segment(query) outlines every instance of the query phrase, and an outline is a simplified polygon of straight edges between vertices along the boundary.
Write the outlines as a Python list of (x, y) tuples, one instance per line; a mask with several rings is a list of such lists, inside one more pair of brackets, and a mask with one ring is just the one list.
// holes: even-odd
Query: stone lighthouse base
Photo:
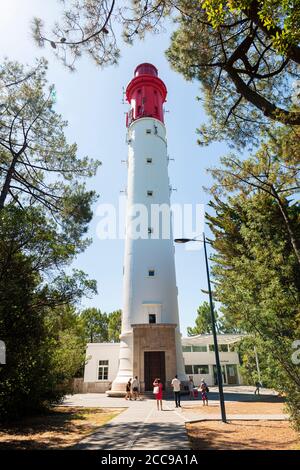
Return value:
[(141, 392), (146, 392), (153, 391), (153, 382), (155, 378), (160, 378), (165, 390), (170, 392), (171, 388), (170, 383), (177, 372), (176, 367), (176, 351), (175, 332), (176, 324), (136, 324), (132, 325), (133, 331), (133, 375), (139, 377)]
[[(136, 324), (132, 325), (132, 377), (137, 376), (140, 384), (140, 392), (153, 392), (153, 382), (155, 378), (160, 378), (165, 392), (172, 392), (171, 382), (177, 373), (178, 375), (177, 366), (176, 341), (176, 324), (170, 324)], [(125, 396), (127, 379), (114, 384), (113, 390), (109, 390), (105, 393), (111, 397), (120, 397)], [(182, 392), (189, 389), (187, 382), (181, 380), (182, 384)]]

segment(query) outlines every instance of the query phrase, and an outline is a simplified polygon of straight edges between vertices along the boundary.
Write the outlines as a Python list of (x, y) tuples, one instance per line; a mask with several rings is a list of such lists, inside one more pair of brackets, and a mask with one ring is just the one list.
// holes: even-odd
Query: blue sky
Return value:
[[(40, 16), (50, 23), (57, 17), (60, 3), (38, 0), (10, 0), (1, 3), (0, 30), (0, 51), (1, 59), (6, 56), (24, 63), (33, 64), (34, 58), (44, 56), (49, 60), (49, 82), (55, 84), (57, 92), (57, 100), (56, 109), (69, 123), (67, 135), (70, 142), (76, 141), (78, 145), (79, 155), (87, 155), (100, 159), (103, 164), (98, 171), (97, 176), (88, 182), (88, 187), (94, 189), (100, 194), (99, 203), (108, 203), (117, 204), (121, 192), (126, 186), (126, 166), (120, 162), (127, 157), (125, 118), (127, 106), (122, 103), (122, 88), (132, 79), (134, 68), (141, 62), (151, 62), (156, 66), (168, 89), (166, 121), (169, 155), (176, 160), (169, 165), (169, 173), (172, 186), (178, 190), (172, 194), (172, 203), (208, 204), (209, 196), (203, 191), (203, 186), (209, 186), (210, 180), (205, 168), (216, 165), (220, 156), (229, 151), (224, 144), (214, 144), (207, 148), (199, 147), (196, 142), (196, 129), (206, 118), (200, 103), (195, 100), (200, 93), (198, 84), (186, 82), (180, 75), (171, 70), (163, 54), (169, 43), (170, 30), (157, 36), (148, 35), (143, 43), (138, 41), (134, 46), (125, 46), (121, 44), (121, 58), (118, 66), (104, 69), (97, 68), (91, 60), (85, 58), (78, 62), (76, 73), (71, 73), (57, 61), (50, 50), (37, 48), (31, 36), (30, 21), (33, 16)], [(99, 240), (96, 235), (96, 226), (98, 221), (95, 215), (90, 226), (89, 236), (93, 238), (93, 244), (73, 262), (74, 267), (82, 269), (92, 278), (97, 279), (99, 294), (91, 299), (83, 299), (81, 307), (94, 306), (108, 312), (122, 307), (122, 273), (124, 240)], [(176, 246), (176, 266), (180, 316), (182, 333), (185, 334), (187, 326), (192, 326), (195, 319), (197, 306), (208, 297), (200, 291), (207, 288), (203, 250), (195, 251), (186, 251), (183, 246)]]

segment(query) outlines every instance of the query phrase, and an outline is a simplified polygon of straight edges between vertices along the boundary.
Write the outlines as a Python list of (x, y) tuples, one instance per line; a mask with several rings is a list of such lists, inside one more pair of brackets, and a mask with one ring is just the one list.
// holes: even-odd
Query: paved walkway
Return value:
[[(185, 409), (175, 408), (173, 400), (169, 399), (163, 401), (163, 411), (157, 411), (156, 404), (153, 399), (144, 399), (140, 401), (126, 401), (122, 398), (116, 398), (108, 397), (104, 394), (77, 394), (67, 397), (63, 404), (65, 406), (76, 406), (126, 409), (97, 432), (86, 438), (77, 445), (76, 449), (111, 450), (150, 450), (154, 449), (161, 450), (185, 450), (190, 448), (185, 428), (185, 423), (203, 420), (211, 420), (220, 419), (220, 414), (207, 415), (198, 410), (192, 414), (188, 407), (196, 403), (185, 398), (181, 399)], [(243, 390), (226, 390), (226, 401), (252, 401), (251, 391), (247, 388)], [(278, 420), (287, 419), (287, 415), (228, 415), (226, 419), (243, 420), (261, 419), (272, 420)], [(210, 402), (211, 405), (218, 405), (218, 391), (211, 387), (210, 397), (215, 396)], [(272, 402), (275, 397), (266, 393), (264, 397), (256, 398), (255, 401), (268, 401)]]
[(163, 411), (158, 411), (156, 407), (156, 402), (152, 399), (146, 399), (139, 401), (126, 401), (121, 398), (110, 398), (102, 394), (81, 394), (67, 397), (63, 406), (77, 406), (121, 408), (128, 406), (128, 408), (92, 435), (86, 438), (77, 445), (75, 449), (102, 450), (137, 450), (141, 449), (146, 450), (184, 450), (190, 448), (185, 428), (185, 418), (181, 412), (174, 408), (173, 402), (166, 400), (163, 401)]

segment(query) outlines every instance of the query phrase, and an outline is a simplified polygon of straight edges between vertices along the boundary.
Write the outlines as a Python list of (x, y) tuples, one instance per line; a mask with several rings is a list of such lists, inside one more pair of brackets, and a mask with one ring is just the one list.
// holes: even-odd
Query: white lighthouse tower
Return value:
[[(164, 123), (163, 104), (166, 100), (167, 90), (165, 85), (158, 75), (156, 67), (144, 62), (135, 69), (134, 77), (127, 86), (126, 97), (130, 105), (130, 110), (127, 117), (128, 167), (126, 239), (124, 262), (124, 297), (118, 374), (108, 395), (117, 395), (125, 392), (126, 382), (133, 376), (138, 376), (143, 391), (152, 390), (153, 380), (158, 376), (167, 390), (170, 386), (170, 382), (176, 373), (181, 380), (186, 380), (181, 344), (178, 309), (177, 292), (172, 231), (166, 236), (166, 227), (171, 226), (170, 203), (170, 186), (168, 174), (168, 160), (166, 130)], [(147, 214), (146, 227), (136, 225)], [(140, 230), (140, 236), (137, 236), (136, 230)]]

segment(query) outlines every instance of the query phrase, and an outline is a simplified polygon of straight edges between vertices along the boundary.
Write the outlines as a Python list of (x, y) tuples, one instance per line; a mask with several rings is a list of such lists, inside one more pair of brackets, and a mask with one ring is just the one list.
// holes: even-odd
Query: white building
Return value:
[[(110, 388), (118, 373), (119, 361), (120, 343), (89, 343), (87, 346), (86, 362), (84, 377), (84, 392), (105, 392)], [(184, 360), (185, 372), (188, 377), (193, 377), (195, 385), (199, 385), (203, 377), (209, 386), (216, 384), (215, 358), (212, 335), (199, 335), (191, 337), (182, 338), (182, 349)], [(218, 335), (219, 352), (223, 375), (223, 383), (230, 385), (237, 385), (242, 383), (239, 371), (239, 358), (238, 354), (235, 350), (236, 343), (240, 341), (243, 335)]]

